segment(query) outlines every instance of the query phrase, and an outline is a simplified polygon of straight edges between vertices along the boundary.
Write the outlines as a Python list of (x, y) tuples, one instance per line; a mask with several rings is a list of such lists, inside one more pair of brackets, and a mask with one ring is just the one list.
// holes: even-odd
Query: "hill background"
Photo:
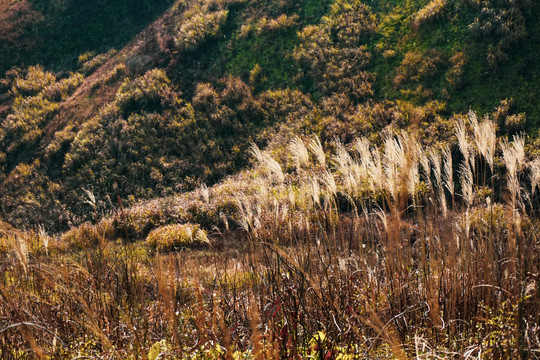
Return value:
[[(418, 1), (390, 0), (384, 2), (336, 1), (157, 1), (107, 1), (100, 3), (26, 0), (16, 2), (2, 1), (0, 72), (4, 74), (0, 87), (0, 118), (2, 122), (0, 153), (3, 189), (0, 205), (6, 220), (18, 226), (32, 227), (42, 223), (51, 231), (62, 230), (115, 208), (192, 189), (203, 183), (213, 184), (247, 166), (249, 144), (278, 143), (284, 127), (296, 133), (319, 134), (324, 144), (337, 138), (346, 143), (357, 135), (368, 136), (376, 143), (381, 130), (389, 126), (405, 128), (413, 121), (420, 126), (425, 141), (434, 143), (451, 137), (451, 117), (473, 110), (496, 117), (499, 135), (525, 132), (536, 140), (540, 117), (537, 87), (539, 80), (539, 9), (535, 1), (521, 0), (510, 3), (493, 0)], [(96, 197), (96, 209), (83, 205), (88, 190)]]

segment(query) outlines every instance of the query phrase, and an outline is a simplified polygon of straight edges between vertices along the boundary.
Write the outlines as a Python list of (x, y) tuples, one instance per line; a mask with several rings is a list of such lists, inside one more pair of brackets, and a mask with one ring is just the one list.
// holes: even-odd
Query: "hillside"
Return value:
[[(392, 122), (406, 128), (410, 112), (423, 113), (418, 121), (433, 140), (446, 137), (441, 131), (452, 114), (475, 110), (482, 114), (496, 112), (512, 115), (512, 124), (500, 124), (500, 134), (526, 131), (535, 138), (539, 117), (535, 87), (538, 82), (538, 7), (526, 1), (503, 5), (496, 2), (431, 2), (391, 1), (371, 6), (353, 2), (308, 1), (292, 3), (276, 1), (181, 2), (152, 6), (142, 1), (129, 7), (109, 1), (106, 7), (77, 6), (70, 3), (39, 3), (23, 2), (6, 6), (3, 37), (11, 56), (2, 56), (8, 66), (23, 66), (7, 72), (2, 83), (2, 181), (9, 194), (2, 195), (1, 206), (8, 221), (27, 226), (43, 224), (55, 232), (88, 216), (79, 204), (87, 188), (98, 198), (102, 212), (118, 206), (118, 196), (126, 205), (136, 200), (173, 194), (203, 183), (211, 184), (245, 166), (249, 143), (265, 144), (278, 124), (289, 123), (305, 133), (319, 133), (325, 142), (337, 136), (347, 143), (355, 135), (372, 135)], [(103, 37), (106, 24), (114, 24)], [(102, 138), (98, 144), (88, 134)], [(77, 24), (77, 30), (66, 29)]]
[(539, 231), (540, 136), (540, 6), (536, 0), (158, 0), (78, 2), (71, 0), (0, 0), (0, 279), (0, 335), (0, 357), (27, 358), (26, 343), (38, 358), (88, 357), (101, 358), (324, 358), (533, 358), (539, 354), (540, 254)]

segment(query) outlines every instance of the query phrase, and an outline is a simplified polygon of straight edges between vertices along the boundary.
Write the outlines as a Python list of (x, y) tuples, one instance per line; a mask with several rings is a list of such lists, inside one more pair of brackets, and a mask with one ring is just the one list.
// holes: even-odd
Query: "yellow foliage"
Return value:
[(209, 243), (206, 232), (201, 229), (199, 225), (187, 224), (174, 224), (172, 225), (162, 226), (150, 232), (146, 240), (149, 245), (160, 251), (171, 250), (175, 248), (190, 247), (199, 247), (208, 245)]

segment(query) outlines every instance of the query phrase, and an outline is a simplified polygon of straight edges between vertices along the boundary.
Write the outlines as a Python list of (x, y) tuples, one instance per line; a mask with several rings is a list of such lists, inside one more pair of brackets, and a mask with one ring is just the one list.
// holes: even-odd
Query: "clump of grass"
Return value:
[(209, 245), (209, 241), (206, 232), (197, 225), (189, 224), (174, 224), (160, 227), (151, 231), (146, 238), (146, 242), (153, 248), (159, 251), (169, 251), (175, 249), (199, 247), (204, 247)]
[(431, 0), (427, 5), (417, 12), (416, 16), (415, 16), (413, 24), (417, 28), (439, 16), (446, 6), (448, 2), (445, 0)]
[[(196, 1), (193, 6), (184, 13), (182, 19), (179, 23), (175, 33), (175, 45), (178, 50), (185, 52), (194, 51), (206, 41), (217, 36), (221, 28), (224, 24), (229, 12), (217, 3), (212, 6), (209, 2), (200, 1)], [(219, 4), (223, 5), (224, 3)]]
[(92, 224), (88, 222), (79, 226), (68, 231), (62, 235), (62, 241), (73, 246), (77, 247), (82, 249), (92, 247), (99, 245), (101, 241), (103, 241), (105, 234), (99, 232), (98, 227), (92, 225)]
[(96, 55), (91, 52), (87, 52), (80, 55), (79, 54), (78, 61), (80, 65), (82, 73), (87, 76), (94, 72), (98, 68), (115, 55), (117, 52), (114, 48), (106, 53)]

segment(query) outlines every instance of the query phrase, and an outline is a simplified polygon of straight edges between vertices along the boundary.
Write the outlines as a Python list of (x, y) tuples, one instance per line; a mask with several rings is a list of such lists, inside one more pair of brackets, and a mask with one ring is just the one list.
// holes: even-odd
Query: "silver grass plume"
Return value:
[(459, 148), (464, 158), (466, 164), (468, 167), (470, 156), (470, 149), (468, 141), (466, 126), (464, 119), (460, 119), (457, 123), (455, 128), (456, 136)]
[(289, 150), (294, 162), (298, 170), (303, 166), (306, 167), (309, 163), (309, 156), (308, 151), (302, 139), (296, 136), (289, 145)]
[(474, 134), (474, 141), (479, 154), (483, 156), (487, 162), (489, 166), (491, 171), (493, 172), (494, 162), (494, 158), (497, 138), (496, 137), (496, 126), (495, 122), (491, 120), (486, 116), (483, 121), (479, 123), (474, 112), (470, 112), (469, 117), (473, 126)]
[(270, 178), (276, 180), (280, 183), (284, 183), (284, 175), (280, 164), (275, 160), (267, 154), (259, 149), (256, 144), (252, 144), (251, 149), (251, 153), (254, 155), (262, 169), (267, 173)]
[(462, 196), (467, 204), (468, 208), (472, 205), (474, 197), (473, 188), (473, 176), (471, 168), (466, 163), (462, 163), (459, 170), (462, 189)]
[(514, 209), (520, 197), (520, 186), (518, 173), (524, 161), (525, 154), (524, 151), (524, 139), (519, 136), (514, 136), (514, 140), (511, 144), (506, 140), (502, 142), (501, 146), (503, 154), (503, 160), (507, 169), (507, 186), (511, 196), (512, 206)]
[(538, 157), (529, 163), (530, 174), (531, 188), (531, 194), (534, 195), (536, 188), (539, 188), (540, 182), (540, 157)]
[(324, 167), (326, 167), (326, 157), (321, 143), (319, 137), (315, 137), (310, 140), (309, 148), (319, 164)]
[(445, 145), (442, 150), (444, 160), (444, 179), (445, 185), (448, 191), (449, 191), (453, 197), (455, 189), (453, 178), (453, 163), (451, 151), (448, 145)]
[(429, 152), (429, 156), (434, 172), (437, 185), (439, 201), (445, 218), (447, 215), (447, 208), (446, 197), (444, 191), (444, 186), (442, 176), (442, 163), (441, 154), (437, 151), (432, 148)]

